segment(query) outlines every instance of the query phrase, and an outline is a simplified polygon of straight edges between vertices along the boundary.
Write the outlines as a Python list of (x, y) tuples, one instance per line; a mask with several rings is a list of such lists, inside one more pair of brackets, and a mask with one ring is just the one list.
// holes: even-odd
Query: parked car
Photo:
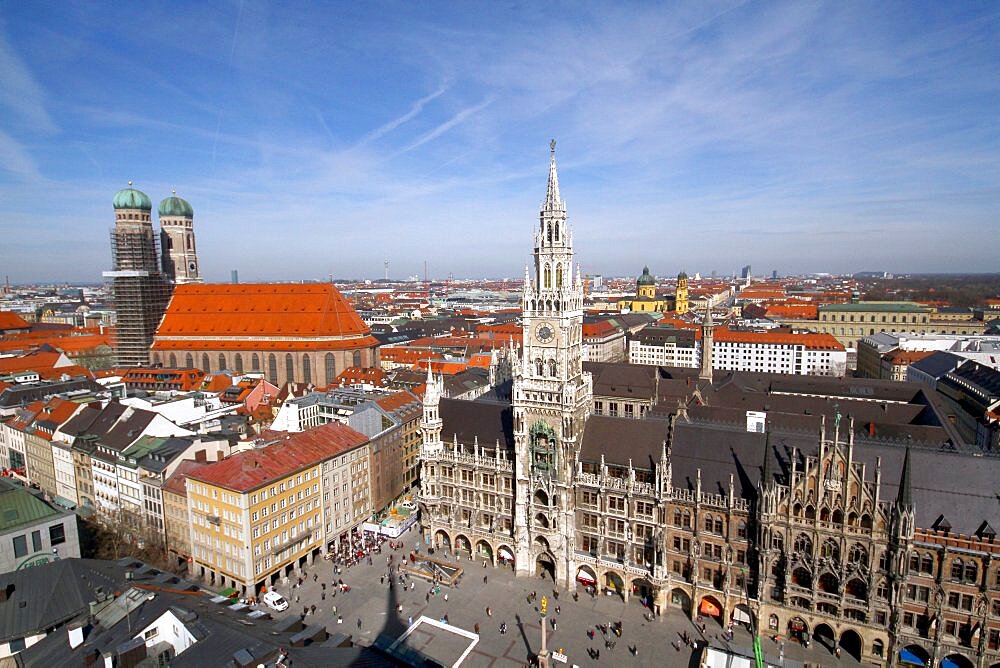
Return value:
[(272, 591), (268, 591), (260, 598), (264, 603), (276, 611), (283, 611), (288, 609), (289, 605), (288, 601), (281, 596), (278, 592)]

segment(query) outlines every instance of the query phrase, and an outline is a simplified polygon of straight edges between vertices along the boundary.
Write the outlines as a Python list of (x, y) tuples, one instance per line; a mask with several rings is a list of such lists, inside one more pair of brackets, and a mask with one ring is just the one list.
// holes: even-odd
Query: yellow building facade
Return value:
[(686, 272), (679, 273), (677, 279), (677, 288), (674, 295), (656, 295), (656, 279), (650, 273), (647, 265), (636, 281), (636, 294), (634, 298), (619, 300), (617, 305), (620, 312), (662, 312), (675, 311), (679, 316), (688, 312), (689, 306), (688, 278)]

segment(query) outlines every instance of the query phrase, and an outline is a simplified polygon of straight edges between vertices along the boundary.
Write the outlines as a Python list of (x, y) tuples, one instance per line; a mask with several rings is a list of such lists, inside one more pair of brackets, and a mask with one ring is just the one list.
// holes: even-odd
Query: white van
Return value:
[(283, 611), (288, 609), (289, 603), (276, 591), (271, 590), (262, 595), (261, 600), (268, 606), (277, 611)]

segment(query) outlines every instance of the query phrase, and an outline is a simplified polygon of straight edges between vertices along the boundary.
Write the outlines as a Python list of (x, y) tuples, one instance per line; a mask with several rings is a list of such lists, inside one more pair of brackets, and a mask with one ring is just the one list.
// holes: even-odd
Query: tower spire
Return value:
[(912, 501), (911, 480), (910, 459), (910, 449), (908, 445), (905, 450), (896, 503), (900, 508), (911, 508), (913, 504)]
[(551, 154), (546, 199), (544, 205), (545, 210), (565, 211), (564, 204), (561, 199), (559, 188), (557, 168), (555, 156), (556, 139), (552, 139), (550, 143)]

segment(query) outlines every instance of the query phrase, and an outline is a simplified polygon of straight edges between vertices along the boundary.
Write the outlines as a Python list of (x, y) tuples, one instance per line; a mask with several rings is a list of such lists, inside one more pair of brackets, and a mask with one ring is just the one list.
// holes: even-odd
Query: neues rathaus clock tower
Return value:
[(575, 501), (573, 495), (573, 479), (583, 431), (592, 403), (592, 379), (582, 369), (583, 284), (578, 269), (574, 278), (572, 236), (567, 223), (566, 207), (560, 196), (553, 139), (547, 190), (534, 237), (534, 272), (526, 267), (522, 307), (523, 337), (522, 358), (513, 380), (515, 460), (514, 534), (517, 572), (526, 576), (548, 570), (557, 582), (571, 582), (576, 572), (573, 542), (575, 531)]

